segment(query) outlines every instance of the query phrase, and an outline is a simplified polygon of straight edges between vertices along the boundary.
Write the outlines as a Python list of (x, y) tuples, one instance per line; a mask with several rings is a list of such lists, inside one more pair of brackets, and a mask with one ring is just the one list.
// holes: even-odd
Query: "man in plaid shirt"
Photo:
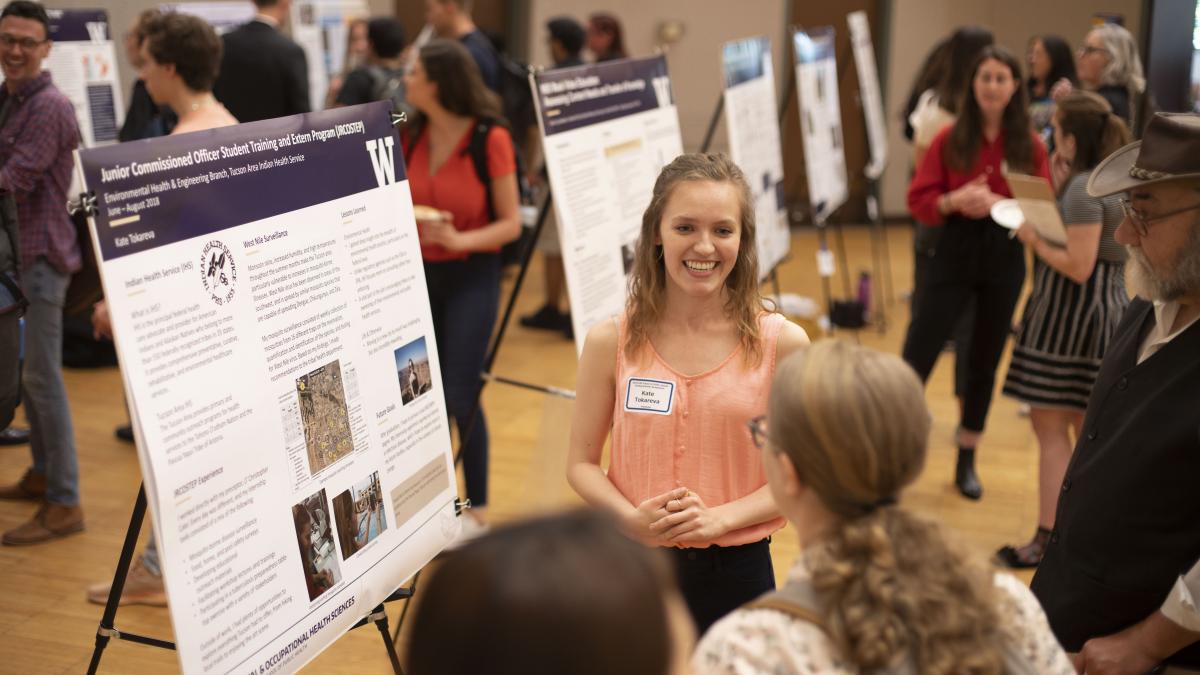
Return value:
[(81, 531), (84, 526), (78, 490), (78, 472), (72, 422), (61, 369), (63, 304), (71, 274), (82, 265), (75, 229), (66, 211), (73, 161), (72, 153), (79, 143), (79, 133), (72, 106), (41, 67), (51, 48), (48, 36), (49, 20), (43, 7), (28, 0), (13, 0), (0, 11), (0, 65), (6, 78), (0, 93), (0, 198), (14, 198), (19, 226), (20, 282), (29, 303), (25, 318), (25, 360), (23, 376), (23, 399), (31, 429), (32, 466), (17, 484), (0, 489), (0, 498), (33, 500), (40, 504), (31, 520), (3, 534), (4, 545), (34, 544)]

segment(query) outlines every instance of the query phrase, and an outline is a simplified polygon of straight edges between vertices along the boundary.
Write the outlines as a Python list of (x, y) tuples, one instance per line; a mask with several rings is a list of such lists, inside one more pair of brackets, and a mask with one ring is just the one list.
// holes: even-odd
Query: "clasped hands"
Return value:
[(711, 541), (728, 532), (729, 528), (718, 511), (708, 507), (698, 494), (683, 486), (643, 501), (636, 509), (631, 517), (630, 529), (638, 538), (651, 545), (678, 544), (693, 542)]
[(948, 212), (958, 212), (970, 219), (980, 219), (988, 216), (993, 205), (1003, 197), (991, 191), (985, 174), (981, 174), (964, 185), (946, 194)]

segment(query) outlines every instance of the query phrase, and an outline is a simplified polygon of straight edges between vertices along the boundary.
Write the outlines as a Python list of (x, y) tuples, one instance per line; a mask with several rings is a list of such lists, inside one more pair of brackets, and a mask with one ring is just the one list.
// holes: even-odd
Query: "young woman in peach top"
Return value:
[[(633, 537), (672, 552), (685, 599), (700, 633), (724, 614), (775, 586), (768, 537), (784, 524), (767, 488), (760, 457), (748, 432), (746, 422), (765, 411), (767, 394), (776, 361), (808, 343), (806, 333), (779, 314), (766, 311), (759, 293), (754, 216), (749, 190), (741, 170), (723, 155), (686, 154), (674, 159), (659, 175), (643, 222), (624, 316), (595, 326), (588, 334), (579, 367), (577, 404), (573, 421), (567, 471), (570, 484), (586, 501), (615, 515)], [(611, 459), (607, 473), (601, 466), (602, 449), (611, 434)]]

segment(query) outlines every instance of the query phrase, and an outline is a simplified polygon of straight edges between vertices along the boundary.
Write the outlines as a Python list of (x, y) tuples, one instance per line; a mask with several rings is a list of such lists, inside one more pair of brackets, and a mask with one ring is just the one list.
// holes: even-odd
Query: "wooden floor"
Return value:
[[(138, 485), (140, 472), (133, 447), (114, 439), (113, 428), (126, 421), (119, 375), (115, 369), (66, 371), (77, 440), (87, 532), (65, 540), (28, 548), (0, 547), (0, 673), (81, 673), (87, 668), (102, 607), (86, 603), (83, 589), (91, 582), (111, 578)], [(984, 556), (1002, 544), (1025, 540), (1033, 531), (1036, 515), (1037, 447), (1027, 420), (1018, 416), (1014, 401), (997, 396), (991, 410), (988, 432), (980, 447), (979, 463), (986, 494), (978, 504), (959, 497), (951, 485), (957, 408), (951, 392), (949, 359), (943, 359), (928, 387), (928, 401), (935, 418), (926, 473), (903, 497), (902, 505), (949, 524)], [(484, 399), (492, 438), (491, 511), (496, 522), (577, 502), (562, 479), (571, 402), (495, 383), (487, 388)], [(575, 377), (574, 345), (561, 337), (512, 326), (496, 365), (495, 374), (572, 389)], [(862, 332), (861, 341), (882, 350), (898, 353), (909, 315), (903, 297), (911, 287), (911, 239), (908, 227), (895, 226), (888, 233), (894, 301), (887, 306), (887, 330)], [(345, 637), (318, 658), (311, 673), (390, 673), (377, 630), (365, 627)], [(174, 653), (129, 643), (113, 642), (106, 651), (101, 673), (159, 673), (179, 670)], [(794, 235), (792, 259), (779, 270), (783, 292), (820, 298), (820, 287), (814, 264), (815, 235), (807, 231)], [(118, 629), (172, 638), (167, 610), (133, 607), (120, 609)], [(848, 228), (846, 235), (852, 276), (871, 265), (868, 229)], [(29, 461), (27, 446), (0, 449), (0, 483), (18, 480)], [(798, 552), (793, 534), (785, 528), (772, 545), (777, 574), (781, 579)], [(0, 530), (23, 522), (34, 509), (25, 503), (0, 503)], [(540, 269), (533, 268), (517, 313), (530, 312), (541, 303)]]

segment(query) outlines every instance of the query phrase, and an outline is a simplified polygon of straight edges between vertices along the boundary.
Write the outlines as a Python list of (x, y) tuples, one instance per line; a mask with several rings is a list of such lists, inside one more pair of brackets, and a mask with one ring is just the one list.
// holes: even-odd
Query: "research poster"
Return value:
[(91, 224), (159, 547), (180, 661), (185, 673), (278, 673), (295, 671), (352, 626), (456, 536), (455, 483), (438, 357), (409, 189), (387, 102), (364, 105), (81, 151), (78, 159), (84, 182), (99, 200)]
[(343, 71), (349, 34), (349, 25), (355, 19), (368, 17), (370, 13), (365, 0), (298, 0), (291, 5), (291, 36), (304, 50), (307, 58), (310, 96), (310, 102), (313, 110), (320, 110), (326, 107), (325, 102), (331, 77)]
[(824, 27), (807, 31), (796, 29), (793, 33), (797, 88), (809, 197), (815, 221), (821, 223), (848, 198), (847, 177), (835, 56), (834, 28)]
[(164, 3), (159, 6), (164, 11), (174, 11), (199, 17), (209, 23), (220, 36), (253, 19), (257, 13), (255, 5), (250, 0), (215, 0), (210, 2), (198, 2)]
[(88, 147), (116, 141), (123, 119), (124, 110), (117, 67), (117, 55), (111, 35), (106, 11), (102, 9), (59, 10), (48, 9), (50, 20), (49, 39), (53, 41), (53, 47), (43, 63), (43, 69), (50, 71), (55, 84), (73, 105), (84, 145)]
[(782, 155), (770, 40), (764, 36), (726, 43), (722, 47), (722, 65), (724, 76), (724, 108), (731, 157), (742, 169), (751, 188), (757, 224), (756, 242), (759, 262), (760, 279), (766, 277), (787, 256), (790, 246), (790, 234), (787, 218)]
[(680, 127), (664, 55), (640, 59), (629, 59), (535, 73), (531, 76), (559, 231), (577, 349), (581, 351), (588, 328), (623, 312), (627, 284), (642, 218), (660, 169), (682, 153)]
[(864, 170), (865, 175), (872, 180), (879, 179), (886, 165), (888, 152), (886, 122), (876, 61), (867, 13), (862, 11), (856, 11), (849, 14), (847, 18), (859, 84), (860, 100), (864, 114), (869, 145), (870, 159)]

